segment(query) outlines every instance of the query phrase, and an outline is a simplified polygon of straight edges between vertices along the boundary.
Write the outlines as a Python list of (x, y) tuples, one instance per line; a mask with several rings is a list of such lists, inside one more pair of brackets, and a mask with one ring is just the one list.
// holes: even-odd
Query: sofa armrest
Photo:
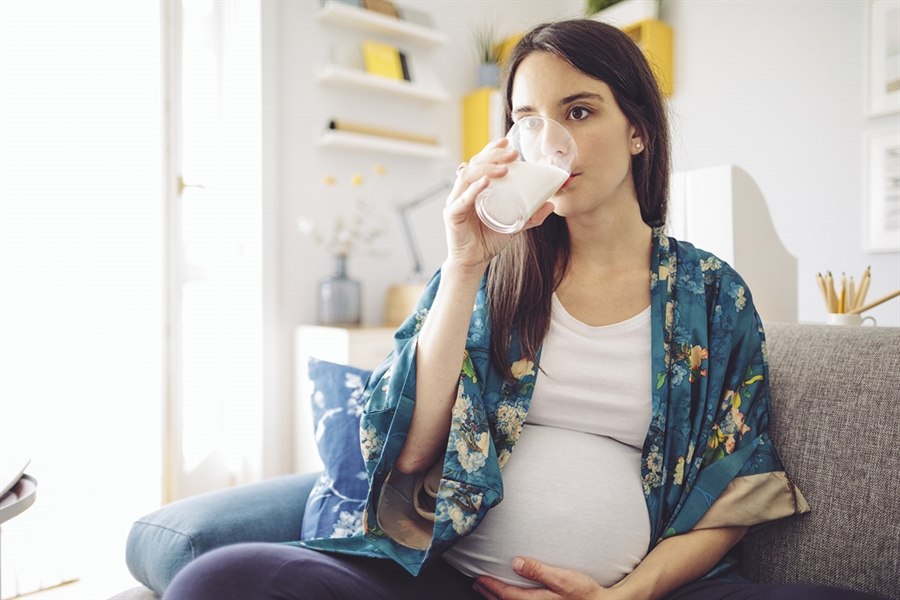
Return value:
[(299, 540), (306, 501), (318, 477), (318, 472), (280, 477), (261, 482), (208, 493), (184, 499), (165, 506), (135, 522), (129, 534), (126, 546), (126, 563), (133, 576), (140, 582), (158, 593), (162, 594), (176, 574), (193, 559), (210, 550), (227, 545), (244, 542), (285, 542)]
[(786, 469), (811, 506), (811, 512), (798, 518), (789, 518), (752, 528), (741, 545), (745, 553), (739, 568), (743, 576), (760, 583), (812, 583), (844, 587), (899, 600), (898, 577), (900, 570), (900, 512), (897, 467), (900, 462), (900, 421), (896, 417), (900, 386), (900, 327), (862, 327), (769, 323), (765, 324), (772, 396), (772, 419), (769, 430)]

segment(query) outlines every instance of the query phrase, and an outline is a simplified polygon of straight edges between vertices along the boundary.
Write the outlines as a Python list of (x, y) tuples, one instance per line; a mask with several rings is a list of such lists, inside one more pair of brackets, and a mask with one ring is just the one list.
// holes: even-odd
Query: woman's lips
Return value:
[(571, 174), (561, 187), (560, 189), (566, 189), (573, 179), (579, 175), (578, 173), (574, 174)]

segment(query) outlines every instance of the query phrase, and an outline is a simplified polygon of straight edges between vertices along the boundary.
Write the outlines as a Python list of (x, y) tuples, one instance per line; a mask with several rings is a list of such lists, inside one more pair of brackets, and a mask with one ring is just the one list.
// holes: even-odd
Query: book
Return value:
[(370, 40), (366, 40), (362, 44), (363, 61), (366, 72), (376, 75), (400, 81), (405, 80), (404, 75), (403, 60), (400, 52), (396, 47), (380, 42)]
[(410, 82), (411, 78), (407, 58), (405, 53), (399, 51), (399, 57), (401, 62), (402, 74), (404, 80)]
[(388, 0), (362, 0), (362, 6), (366, 9), (392, 17), (397, 18), (398, 14), (397, 10), (393, 3)]
[(429, 145), (437, 145), (438, 141), (436, 138), (415, 133), (407, 132), (334, 119), (329, 122), (328, 127), (331, 130), (393, 139)]

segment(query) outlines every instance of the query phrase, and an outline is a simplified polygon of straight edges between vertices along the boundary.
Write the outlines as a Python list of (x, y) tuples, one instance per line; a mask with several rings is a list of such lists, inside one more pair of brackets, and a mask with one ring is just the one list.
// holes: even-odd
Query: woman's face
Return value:
[(606, 83), (583, 74), (561, 58), (546, 52), (534, 52), (522, 60), (516, 72), (512, 89), (512, 120), (516, 121), (527, 115), (538, 115), (551, 118), (563, 124), (574, 138), (577, 145), (577, 158), (572, 170), (572, 176), (563, 187), (552, 199), (557, 214), (569, 218), (592, 213), (618, 202), (636, 202), (630, 159), (641, 150), (636, 145), (642, 141), (619, 107), (610, 88)]

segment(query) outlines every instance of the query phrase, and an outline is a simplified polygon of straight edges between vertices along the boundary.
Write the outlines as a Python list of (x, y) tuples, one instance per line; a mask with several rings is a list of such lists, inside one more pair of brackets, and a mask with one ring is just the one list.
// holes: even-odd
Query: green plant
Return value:
[(499, 63), (499, 49), (500, 45), (497, 39), (497, 32), (493, 24), (486, 23), (480, 28), (475, 29), (472, 33), (472, 39), (477, 58), (480, 64), (495, 64)]
[[(598, 12), (622, 1), (623, 0), (586, 0), (586, 16), (592, 15)], [(662, 0), (656, 0), (657, 6), (661, 6)]]
[(617, 3), (622, 0), (587, 0), (587, 15), (591, 15), (611, 6)]

